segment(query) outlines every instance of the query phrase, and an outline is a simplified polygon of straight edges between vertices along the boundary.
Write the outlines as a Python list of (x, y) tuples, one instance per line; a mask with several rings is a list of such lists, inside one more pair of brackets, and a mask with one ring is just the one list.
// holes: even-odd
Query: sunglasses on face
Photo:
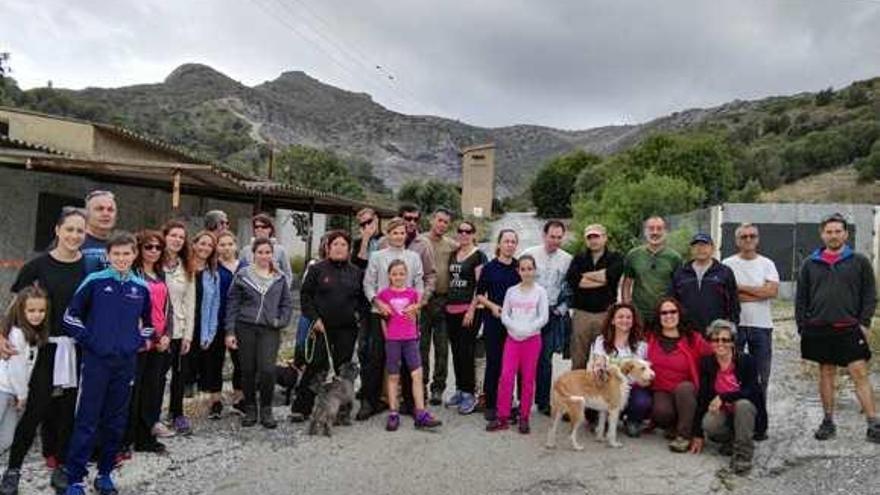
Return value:
[(739, 236), (739, 239), (744, 239), (742, 240), (751, 239), (757, 239), (759, 235), (755, 234), (744, 234)]
[(710, 339), (711, 344), (712, 343), (729, 344), (733, 342), (733, 339), (726, 337), (716, 337), (718, 338), (714, 338)]
[(456, 231), (460, 234), (473, 234), (474, 232), (475, 231), (468, 229), (464, 229), (460, 228)]
[(146, 244), (148, 245), (144, 245), (142, 249), (145, 251), (160, 251), (164, 248), (159, 244)]
[(660, 315), (663, 316), (675, 315), (678, 314), (678, 310), (664, 310), (659, 312)]
[(405, 221), (410, 222), (415, 222), (419, 220), (419, 216), (409, 216), (405, 215), (403, 218)]
[(375, 220), (371, 219), (359, 223), (360, 227), (363, 228), (364, 228), (373, 223), (373, 221)]
[(600, 238), (600, 235), (598, 234), (590, 234), (585, 237), (588, 239), (596, 239)]

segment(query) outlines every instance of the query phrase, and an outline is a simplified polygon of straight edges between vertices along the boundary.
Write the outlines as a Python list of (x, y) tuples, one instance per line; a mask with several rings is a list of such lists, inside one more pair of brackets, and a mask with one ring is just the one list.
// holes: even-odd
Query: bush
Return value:
[(873, 146), (870, 154), (866, 157), (856, 160), (855, 167), (858, 172), (859, 180), (865, 182), (869, 182), (880, 178), (880, 139)]
[(844, 106), (849, 109), (859, 107), (867, 104), (870, 102), (870, 98), (866, 89), (862, 85), (854, 84), (844, 92)]
[(429, 215), (440, 207), (444, 207), (454, 212), (457, 218), (461, 218), (461, 194), (456, 185), (435, 180), (422, 181), (414, 180), (404, 184), (398, 192), (397, 198), (400, 202), (411, 203), (419, 207), (422, 214), (422, 226), (427, 228)]
[(816, 95), (814, 99), (815, 105), (820, 107), (825, 106), (829, 104), (833, 101), (834, 96), (834, 92), (833, 87), (829, 87), (825, 89), (820, 91)]
[(329, 151), (315, 149), (300, 145), (295, 145), (289, 147), (277, 156), (275, 162), (275, 179), (279, 181), (339, 195), (355, 199), (361, 199), (365, 196), (363, 188), (351, 175), (348, 169), (336, 155)]
[(762, 122), (763, 134), (783, 134), (788, 130), (791, 125), (791, 118), (786, 114), (779, 115), (770, 115), (764, 118)]
[(572, 153), (555, 158), (546, 163), (538, 172), (530, 187), (531, 200), (537, 211), (538, 216), (544, 218), (571, 218), (571, 200), (579, 174), (583, 172), (592, 170), (602, 162), (601, 157), (579, 150)]

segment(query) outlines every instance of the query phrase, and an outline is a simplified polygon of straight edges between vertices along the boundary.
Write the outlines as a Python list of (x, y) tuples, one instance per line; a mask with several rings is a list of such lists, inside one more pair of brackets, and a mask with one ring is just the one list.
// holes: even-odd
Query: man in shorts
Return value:
[(820, 234), (824, 247), (815, 250), (801, 267), (797, 284), (795, 317), (801, 339), (801, 352), (804, 359), (818, 363), (820, 367), (819, 389), (825, 417), (813, 436), (818, 440), (827, 440), (836, 437), (836, 426), (833, 419), (837, 367), (846, 367), (855, 385), (855, 392), (867, 419), (866, 441), (880, 443), (880, 424), (877, 419), (867, 361), (871, 358), (867, 337), (877, 302), (875, 280), (871, 263), (864, 255), (855, 252), (846, 243), (848, 236), (846, 219), (840, 214), (836, 213), (824, 218), (820, 224)]

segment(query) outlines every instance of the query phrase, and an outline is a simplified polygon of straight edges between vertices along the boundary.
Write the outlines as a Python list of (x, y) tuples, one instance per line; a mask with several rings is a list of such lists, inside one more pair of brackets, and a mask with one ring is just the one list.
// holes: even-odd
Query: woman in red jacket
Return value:
[(655, 423), (666, 430), (666, 436), (670, 439), (669, 448), (674, 452), (683, 453), (688, 451), (691, 441), (693, 424), (697, 403), (697, 389), (700, 384), (698, 362), (702, 356), (712, 354), (712, 350), (699, 333), (684, 324), (682, 305), (673, 298), (664, 298), (658, 303), (654, 320), (659, 323), (648, 337), (648, 347), (647, 356), (656, 374), (652, 387), (653, 391), (653, 405), (652, 416)]

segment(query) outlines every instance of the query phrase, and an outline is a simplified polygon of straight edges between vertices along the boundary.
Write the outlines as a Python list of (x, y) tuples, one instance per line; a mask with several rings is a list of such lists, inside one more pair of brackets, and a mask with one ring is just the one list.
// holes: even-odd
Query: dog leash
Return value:
[(323, 334), (323, 339), (325, 343), (325, 347), (327, 358), (329, 365), (329, 370), (325, 382), (328, 383), (336, 376), (332, 355), (326, 333), (326, 328), (324, 332), (318, 332), (314, 330), (315, 323), (310, 324), (308, 336), (305, 343), (304, 354), (307, 365), (313, 364), (316, 345), (315, 341), (317, 340), (319, 333)]

